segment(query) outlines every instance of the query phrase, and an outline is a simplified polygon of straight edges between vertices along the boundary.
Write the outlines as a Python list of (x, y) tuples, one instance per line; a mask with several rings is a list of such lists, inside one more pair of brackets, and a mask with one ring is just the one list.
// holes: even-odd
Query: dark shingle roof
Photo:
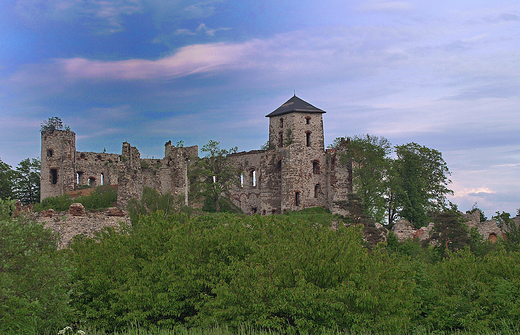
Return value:
[(326, 113), (326, 112), (310, 104), (294, 95), (294, 96), (274, 111), (265, 116), (270, 117), (277, 116), (293, 112), (316, 113)]

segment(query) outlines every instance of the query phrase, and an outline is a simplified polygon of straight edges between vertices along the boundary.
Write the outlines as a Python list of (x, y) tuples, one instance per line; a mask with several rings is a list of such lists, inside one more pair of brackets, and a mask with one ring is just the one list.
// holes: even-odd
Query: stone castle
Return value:
[[(266, 215), (276, 214), (318, 206), (326, 208), (335, 213), (346, 214), (336, 205), (336, 201), (344, 201), (352, 191), (351, 186), (350, 168), (339, 163), (339, 154), (343, 148), (325, 150), (324, 143), (323, 116), (324, 112), (294, 95), (288, 101), (266, 116), (269, 120), (269, 148), (265, 150), (257, 150), (232, 154), (228, 156), (229, 161), (242, 172), (239, 183), (231, 190), (231, 201), (245, 213)], [(189, 178), (188, 173), (190, 158), (198, 156), (198, 147), (175, 147), (168, 141), (165, 145), (165, 154), (163, 159), (142, 159), (137, 149), (126, 142), (122, 143), (122, 154), (83, 152), (76, 151), (75, 133), (69, 130), (55, 130), (41, 133), (41, 199), (61, 195), (85, 186), (117, 185), (118, 195), (118, 207), (125, 208), (130, 198), (140, 198), (144, 187), (151, 187), (163, 193), (169, 192), (175, 196), (182, 195), (188, 205)]]

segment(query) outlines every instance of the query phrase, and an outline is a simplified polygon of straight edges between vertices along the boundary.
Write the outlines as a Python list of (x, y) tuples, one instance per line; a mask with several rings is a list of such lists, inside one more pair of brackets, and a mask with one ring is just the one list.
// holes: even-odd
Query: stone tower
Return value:
[(52, 131), (46, 131), (41, 133), (41, 198), (58, 196), (70, 191), (74, 190), (75, 178), (74, 180), (75, 170), (74, 166), (76, 150), (75, 143), (75, 133), (69, 130), (54, 130)]
[(281, 192), (280, 196), (282, 212), (288, 210), (300, 210), (304, 208), (318, 206), (327, 207), (328, 203), (327, 162), (324, 147), (324, 135), (322, 114), (326, 112), (316, 107), (295, 96), (294, 96), (276, 110), (265, 116), (269, 118), (269, 145), (279, 152), (281, 159), (277, 163), (283, 177), (281, 181)]

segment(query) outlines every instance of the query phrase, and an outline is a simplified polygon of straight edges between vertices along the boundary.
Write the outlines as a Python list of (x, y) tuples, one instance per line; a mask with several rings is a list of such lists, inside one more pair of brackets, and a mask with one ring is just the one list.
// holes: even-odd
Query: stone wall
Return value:
[(34, 214), (37, 222), (45, 224), (45, 227), (50, 228), (60, 236), (59, 247), (61, 249), (66, 247), (71, 243), (74, 236), (79, 235), (84, 235), (89, 237), (93, 237), (95, 233), (106, 227), (112, 227), (119, 228), (122, 224), (126, 225), (130, 225), (130, 220), (126, 212), (121, 212), (114, 208), (105, 210), (84, 212), (80, 215), (71, 211), (63, 212), (42, 212), (38, 214)]

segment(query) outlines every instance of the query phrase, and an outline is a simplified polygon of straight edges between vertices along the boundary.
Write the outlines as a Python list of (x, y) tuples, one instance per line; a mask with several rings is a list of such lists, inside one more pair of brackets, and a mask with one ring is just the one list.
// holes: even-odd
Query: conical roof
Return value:
[(326, 113), (326, 112), (316, 107), (301, 99), (295, 95), (274, 111), (265, 116), (270, 117), (277, 116), (293, 112), (316, 113)]

